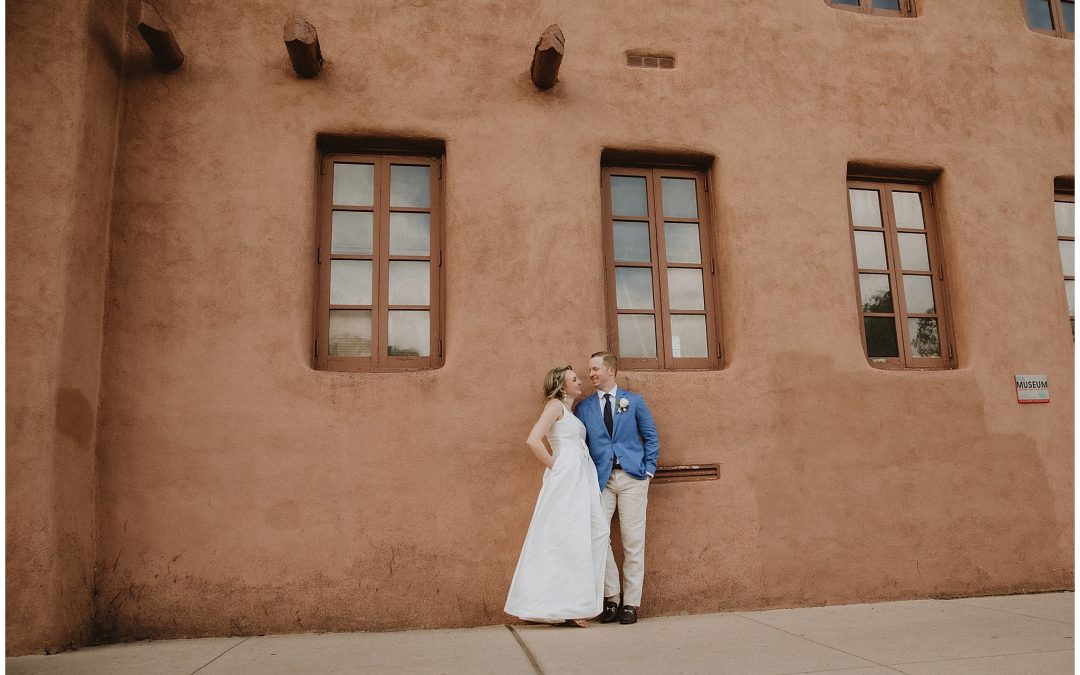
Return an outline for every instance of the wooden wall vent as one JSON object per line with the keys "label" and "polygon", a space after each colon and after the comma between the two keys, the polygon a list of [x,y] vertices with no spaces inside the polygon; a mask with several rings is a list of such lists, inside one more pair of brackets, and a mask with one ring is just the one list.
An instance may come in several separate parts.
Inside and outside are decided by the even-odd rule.
{"label": "wooden wall vent", "polygon": [[718,480],[719,476],[719,468],[717,464],[699,464],[692,465],[658,466],[655,476],[651,482],[658,483],[693,482],[701,481]]}
{"label": "wooden wall vent", "polygon": [[651,54],[635,54],[629,53],[626,55],[627,61],[627,66],[639,68],[660,69],[674,69],[674,56]]}

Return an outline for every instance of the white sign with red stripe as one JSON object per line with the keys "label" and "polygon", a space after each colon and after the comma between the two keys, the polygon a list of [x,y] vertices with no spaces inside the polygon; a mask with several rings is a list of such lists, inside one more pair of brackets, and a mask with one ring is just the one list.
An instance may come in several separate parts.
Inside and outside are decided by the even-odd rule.
{"label": "white sign with red stripe", "polygon": [[1018,403],[1024,404],[1031,403],[1049,403],[1050,400],[1046,375],[1015,375],[1015,380]]}

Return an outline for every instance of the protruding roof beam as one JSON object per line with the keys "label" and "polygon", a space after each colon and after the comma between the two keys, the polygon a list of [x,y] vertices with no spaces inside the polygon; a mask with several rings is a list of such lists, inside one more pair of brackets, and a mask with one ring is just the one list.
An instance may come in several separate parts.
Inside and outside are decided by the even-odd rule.
{"label": "protruding roof beam", "polygon": [[563,34],[558,25],[553,24],[544,31],[535,47],[530,74],[532,82],[539,90],[548,90],[558,82],[558,73],[563,56],[565,42]]}
{"label": "protruding roof beam", "polygon": [[171,71],[180,67],[184,61],[185,56],[172,33],[157,10],[150,3],[143,1],[141,5],[138,30],[151,50],[160,68],[166,71]]}
{"label": "protruding roof beam", "polygon": [[301,16],[295,15],[287,21],[284,28],[284,39],[294,71],[302,78],[315,78],[320,72],[324,64],[316,29]]}

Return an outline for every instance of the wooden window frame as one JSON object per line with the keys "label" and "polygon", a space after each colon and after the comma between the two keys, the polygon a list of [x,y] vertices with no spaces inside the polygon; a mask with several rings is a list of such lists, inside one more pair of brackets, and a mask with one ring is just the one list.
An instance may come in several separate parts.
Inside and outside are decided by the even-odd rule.
{"label": "wooden window frame", "polygon": [[1061,5],[1061,0],[1048,0],[1051,12],[1051,18],[1053,25],[1052,29],[1037,28],[1031,25],[1029,16],[1027,10],[1026,0],[1019,0],[1020,7],[1026,24],[1029,29],[1034,32],[1053,37],[1068,39],[1075,39],[1074,33],[1065,31],[1065,24],[1063,11]]}
{"label": "wooden window frame", "polygon": [[828,5],[835,9],[879,16],[902,17],[916,17],[915,0],[899,0],[900,10],[896,10],[876,8],[873,5],[873,0],[860,0],[858,5],[843,4],[829,0],[825,0]]}
{"label": "wooden window frame", "polygon": [[[318,245],[316,255],[316,267],[318,274],[314,344],[315,369],[342,372],[389,372],[434,369],[443,364],[443,273],[442,256],[443,214],[442,158],[429,155],[368,153],[322,152],[319,159],[318,222]],[[329,356],[329,317],[331,309],[370,309],[372,313],[372,356],[360,357]],[[410,309],[430,311],[429,356],[392,356],[387,353],[389,311]],[[373,272],[371,305],[342,306],[330,304],[331,260],[372,260]],[[388,305],[388,294],[390,261],[425,261],[429,263],[429,304],[424,306]],[[430,248],[428,256],[389,255],[389,218],[391,212],[430,212]],[[371,255],[331,253],[332,215],[335,210],[373,212],[373,242]],[[370,206],[333,205],[334,164],[374,164],[374,204]],[[391,207],[389,203],[391,165],[430,166],[429,208]]]}
{"label": "wooden window frame", "polygon": [[[716,258],[710,209],[707,201],[708,179],[706,170],[647,165],[604,165],[601,178],[602,192],[603,239],[605,251],[605,280],[607,307],[607,325],[610,349],[615,355],[620,353],[618,323],[619,314],[651,314],[655,317],[654,324],[657,358],[619,357],[621,370],[713,370],[721,368],[721,349],[719,307],[716,278]],[[653,272],[653,310],[620,310],[617,306],[615,278],[614,219],[611,210],[611,175],[622,176],[640,176],[646,179],[649,236],[651,263],[618,262],[618,266],[648,268]],[[672,313],[679,315],[705,315],[708,357],[676,358],[672,356],[671,332],[668,327]],[[668,305],[667,269],[702,269],[705,310],[671,310]],[[666,222],[698,222],[701,259],[700,264],[667,262],[662,223]],[[674,178],[687,178],[695,180],[698,206],[698,219],[663,217],[661,177]],[[618,217],[620,221],[642,222],[643,217]]]}
{"label": "wooden window frame", "polygon": [[[1074,191],[1062,189],[1055,189],[1054,202],[1066,202],[1075,203]],[[1064,236],[1057,234],[1056,214],[1055,217],[1055,234],[1058,242],[1065,241],[1075,242],[1075,237]],[[1075,316],[1068,315],[1072,334],[1075,340]],[[1074,295],[1075,293],[1075,275],[1063,275],[1063,281],[1073,281],[1074,285]],[[1068,301],[1066,296],[1066,313],[1068,313]],[[1075,254],[1075,243],[1074,244],[1074,256]]]}
{"label": "wooden window frame", "polygon": [[[847,180],[845,194],[848,213],[848,227],[853,257],[854,279],[859,328],[864,354],[872,367],[883,369],[923,370],[956,369],[956,356],[953,344],[948,295],[945,278],[945,267],[940,240],[940,233],[935,212],[932,185],[919,181],[852,176]],[[883,274],[882,270],[859,268],[855,235],[857,231],[884,232],[886,258],[892,294],[893,313],[867,312],[863,309],[859,274]],[[868,353],[864,317],[894,317],[899,357],[870,357]],[[911,354],[908,318],[937,318],[940,357],[916,357]],[[908,313],[904,293],[903,275],[928,276],[932,279],[936,314]],[[881,229],[854,226],[849,189],[877,190],[882,223]],[[929,272],[900,269],[898,233],[925,234],[930,268]],[[892,196],[893,190],[920,193],[924,228],[920,230],[897,228]]]}

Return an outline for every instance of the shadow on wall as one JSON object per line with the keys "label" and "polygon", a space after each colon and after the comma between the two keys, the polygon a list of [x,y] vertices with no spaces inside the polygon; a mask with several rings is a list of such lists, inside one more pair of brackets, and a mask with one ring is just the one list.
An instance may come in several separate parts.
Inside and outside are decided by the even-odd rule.
{"label": "shadow on wall", "polygon": [[[982,399],[970,373],[956,371],[909,374],[878,371],[842,375],[818,355],[786,354],[775,359],[769,373],[777,423],[776,442],[758,461],[751,475],[759,517],[758,551],[764,606],[803,606],[907,598],[972,595],[1070,588],[1072,568],[1070,551],[1064,550],[1045,470],[1031,436],[988,433]],[[845,381],[843,388],[821,384]],[[891,388],[890,396],[881,396],[883,386]]]}

